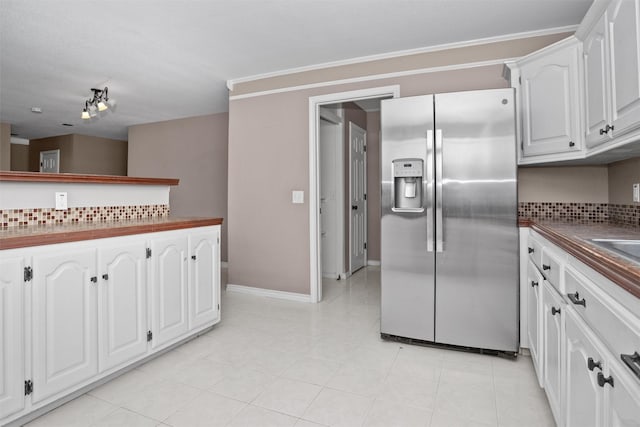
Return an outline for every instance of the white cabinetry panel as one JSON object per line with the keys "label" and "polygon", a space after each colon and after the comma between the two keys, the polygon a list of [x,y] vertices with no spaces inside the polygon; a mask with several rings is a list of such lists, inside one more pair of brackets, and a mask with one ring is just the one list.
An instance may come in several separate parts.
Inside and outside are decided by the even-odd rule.
{"label": "white cabinetry panel", "polygon": [[543,360],[543,384],[547,394],[550,406],[554,415],[556,422],[561,425],[562,418],[563,356],[564,326],[564,314],[565,308],[561,298],[553,287],[545,280],[542,287],[543,315],[543,332],[542,336]]}
{"label": "white cabinetry panel", "polygon": [[33,378],[34,387],[33,402],[38,402],[84,381],[95,375],[98,369],[97,356],[97,299],[96,250],[66,250],[56,250],[54,255],[34,255],[33,260],[34,277],[33,288]]}
{"label": "white cabinetry panel", "polygon": [[23,257],[3,257],[0,261],[0,418],[6,415],[10,415],[23,409],[25,400],[24,393],[24,316],[23,312],[24,298],[24,279],[23,275],[25,264]]}
{"label": "white cabinetry panel", "polygon": [[220,287],[219,280],[219,229],[215,230],[189,235],[190,260],[189,279],[189,327],[193,329],[216,320],[219,316],[219,291]]}

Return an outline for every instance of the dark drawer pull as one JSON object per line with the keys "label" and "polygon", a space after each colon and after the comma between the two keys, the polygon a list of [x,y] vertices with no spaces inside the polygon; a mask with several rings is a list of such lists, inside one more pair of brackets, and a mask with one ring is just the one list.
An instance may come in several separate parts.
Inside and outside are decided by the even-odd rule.
{"label": "dark drawer pull", "polygon": [[532,280],[531,283],[531,287],[535,287],[539,285],[539,283],[535,281]]}
{"label": "dark drawer pull", "polygon": [[103,274],[102,277],[104,280],[108,280],[109,278],[108,274]]}
{"label": "dark drawer pull", "polygon": [[93,283],[97,283],[97,278],[96,276],[92,276],[90,279],[91,282]]}
{"label": "dark drawer pull", "polygon": [[561,313],[561,309],[559,308],[552,307],[551,309],[551,313],[554,317],[557,314]]}
{"label": "dark drawer pull", "polygon": [[528,247],[528,253],[530,254],[535,252],[534,248],[530,247]]}
{"label": "dark drawer pull", "polygon": [[602,370],[601,361],[595,362],[593,358],[589,357],[587,362],[587,366],[590,371],[593,371],[596,367]]}
{"label": "dark drawer pull", "polygon": [[621,358],[624,363],[629,367],[636,376],[636,377],[640,379],[640,354],[636,351],[633,355],[621,354]]}
{"label": "dark drawer pull", "polygon": [[571,302],[575,305],[581,305],[585,307],[586,309],[586,301],[583,297],[583,299],[580,299],[578,291],[573,294],[569,294],[567,295]]}
{"label": "dark drawer pull", "polygon": [[196,255],[192,255],[191,258],[192,260],[196,260]]}
{"label": "dark drawer pull", "polygon": [[613,377],[610,376],[606,378],[602,372],[598,372],[597,377],[598,386],[603,387],[606,385],[604,384],[610,384],[611,387],[614,387],[614,382]]}
{"label": "dark drawer pull", "polygon": [[552,266],[548,265],[543,264],[543,266],[542,264],[543,270],[549,270],[552,268],[550,267]]}

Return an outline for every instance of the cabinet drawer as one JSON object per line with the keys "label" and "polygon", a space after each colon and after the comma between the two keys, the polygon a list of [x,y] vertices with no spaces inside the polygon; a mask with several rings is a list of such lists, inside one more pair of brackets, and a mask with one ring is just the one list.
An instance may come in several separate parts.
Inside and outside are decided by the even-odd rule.
{"label": "cabinet drawer", "polygon": [[543,244],[540,237],[537,236],[534,232],[530,232],[528,243],[528,252],[530,260],[538,267],[538,269],[542,270],[542,252]]}
{"label": "cabinet drawer", "polygon": [[561,293],[563,288],[561,282],[563,264],[562,256],[552,251],[548,247],[544,247],[542,251],[541,262],[541,271],[547,281],[557,290]]}
{"label": "cabinet drawer", "polygon": [[[636,352],[640,353],[640,319],[619,304],[588,279],[578,272],[569,267],[565,270],[565,279],[566,297],[568,302],[606,345],[616,358],[622,363],[621,355],[632,355]],[[635,377],[630,368],[628,368],[629,373]],[[639,383],[640,378],[636,378]]]}

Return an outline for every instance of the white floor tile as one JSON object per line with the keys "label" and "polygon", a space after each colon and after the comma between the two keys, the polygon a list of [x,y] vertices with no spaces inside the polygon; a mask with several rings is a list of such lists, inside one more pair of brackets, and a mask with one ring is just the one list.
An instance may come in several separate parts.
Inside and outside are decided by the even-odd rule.
{"label": "white floor tile", "polygon": [[254,405],[293,416],[300,417],[319,393],[321,389],[321,387],[303,382],[285,379],[278,379],[263,391],[253,402]]}
{"label": "white floor tile", "polygon": [[218,382],[224,378],[226,374],[233,370],[232,366],[207,359],[199,359],[182,365],[177,369],[171,371],[171,372],[166,378],[192,387],[203,389],[208,389],[212,387]]}
{"label": "white floor tile", "polygon": [[334,389],[344,391],[369,397],[374,397],[378,395],[382,389],[383,384],[388,372],[384,371],[359,367],[355,362],[344,365],[325,386]]}
{"label": "white floor tile", "polygon": [[373,399],[353,394],[324,388],[303,415],[302,418],[310,421],[329,426],[341,426],[348,427],[361,425],[372,405]]}
{"label": "white floor tile", "polygon": [[179,409],[194,399],[202,392],[198,389],[168,380],[163,380],[147,385],[141,390],[139,395],[124,403],[123,407],[145,416],[155,419],[159,421],[163,421]]}
{"label": "white floor tile", "polygon": [[278,378],[267,373],[251,369],[235,369],[230,372],[221,380],[209,389],[219,394],[248,403],[251,402],[271,384]]}
{"label": "white floor tile", "polygon": [[83,395],[62,406],[25,425],[31,427],[83,427],[89,425],[107,415],[117,410],[117,407],[93,396]]}
{"label": "white floor tile", "polygon": [[158,421],[148,418],[131,411],[121,408],[106,416],[90,426],[93,427],[154,427],[158,425]]}
{"label": "white floor tile", "polygon": [[365,427],[425,427],[429,426],[432,414],[430,411],[387,401],[375,401],[373,406],[363,425]]}
{"label": "white floor tile", "polygon": [[212,393],[204,392],[185,406],[183,406],[162,422],[174,427],[212,427],[225,426],[231,422],[237,414],[239,414],[247,404]]}
{"label": "white floor tile", "polygon": [[91,390],[88,394],[97,397],[114,405],[121,406],[125,403],[138,396],[143,388],[154,382],[160,381],[152,375],[138,370],[132,370],[111,381],[106,383],[95,389]]}
{"label": "white floor tile", "polygon": [[431,420],[429,427],[496,427],[499,425],[496,423],[484,423],[476,420],[472,420],[449,413],[443,413],[436,410],[433,414]]}
{"label": "white floor tile", "polygon": [[449,384],[441,382],[439,383],[434,412],[454,415],[471,421],[485,423],[491,425],[497,424],[497,418],[496,399],[492,383],[490,386],[473,384]]}
{"label": "white floor tile", "polygon": [[430,410],[434,408],[437,394],[438,382],[439,381],[418,376],[402,375],[392,373],[386,378],[378,395],[378,400],[411,406],[417,408],[426,409]]}
{"label": "white floor tile", "polygon": [[341,368],[342,364],[339,362],[328,360],[307,357],[299,360],[282,374],[282,377],[286,378],[319,385],[323,385],[327,383],[336,372]]}
{"label": "white floor tile", "polygon": [[262,408],[251,405],[247,405],[233,420],[228,426],[231,427],[287,427],[294,426],[298,420],[297,418]]}

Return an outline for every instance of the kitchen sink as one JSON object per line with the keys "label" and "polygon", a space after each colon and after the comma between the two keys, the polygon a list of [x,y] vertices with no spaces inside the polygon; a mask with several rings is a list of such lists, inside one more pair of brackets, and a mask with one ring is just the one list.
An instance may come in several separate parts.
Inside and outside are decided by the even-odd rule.
{"label": "kitchen sink", "polygon": [[622,239],[591,239],[591,242],[605,249],[609,250],[632,260],[636,262],[640,263],[640,240]]}

